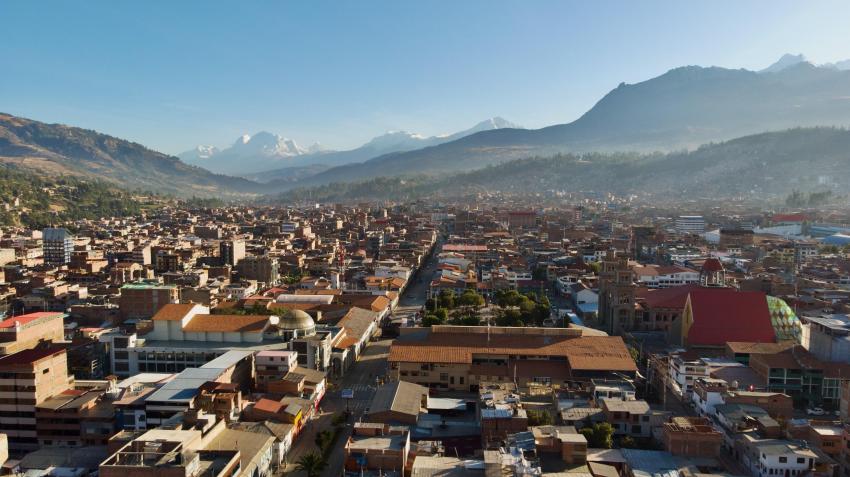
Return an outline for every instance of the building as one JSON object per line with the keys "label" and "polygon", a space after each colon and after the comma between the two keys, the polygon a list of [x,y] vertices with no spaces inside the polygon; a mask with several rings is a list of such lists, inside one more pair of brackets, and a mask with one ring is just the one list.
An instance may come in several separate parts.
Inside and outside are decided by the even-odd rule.
{"label": "building", "polygon": [[245,241],[241,239],[234,239],[230,240],[226,240],[219,243],[219,252],[221,264],[233,266],[237,265],[246,255]]}
{"label": "building", "polygon": [[64,341],[64,321],[65,314],[53,312],[36,312],[28,314],[11,317],[0,322],[0,355],[12,354],[22,350],[33,348],[41,342],[57,342]]}
{"label": "building", "polygon": [[523,386],[533,383],[544,385],[609,377],[613,371],[633,376],[636,366],[621,337],[597,336],[584,336],[581,328],[526,328],[459,326],[436,325],[428,329],[402,329],[402,334],[391,346],[388,359],[392,378],[438,389],[465,390],[477,390],[481,382],[515,382]]}
{"label": "building", "polygon": [[803,324],[802,345],[811,353],[819,359],[825,361],[850,362],[850,316],[834,314],[822,317],[804,316],[799,318]]}
{"label": "building", "polygon": [[368,409],[365,419],[369,422],[392,424],[416,425],[419,415],[427,410],[428,396],[428,388],[405,381],[392,381],[377,388]]}
{"label": "building", "polygon": [[241,259],[238,263],[236,268],[241,279],[249,280],[253,280],[270,285],[276,284],[279,279],[279,267],[277,259],[265,256],[252,256]]}
{"label": "building", "polygon": [[486,383],[481,383],[479,391],[478,415],[481,428],[481,441],[484,449],[499,447],[509,435],[527,431],[528,427],[528,412],[523,406],[515,384],[511,383]]}
{"label": "building", "polygon": [[747,435],[743,440],[744,449],[741,461],[750,471],[754,477],[797,476],[809,475],[815,472],[817,463],[819,459],[816,453],[803,443],[798,443],[777,439],[757,439]]}
{"label": "building", "polygon": [[0,432],[8,436],[10,450],[18,452],[28,451],[37,449],[39,445],[36,423],[36,407],[52,397],[72,388],[75,379],[67,374],[67,355],[63,348],[48,346],[32,349],[28,349],[0,357],[0,386],[2,386],[4,398],[0,402]]}
{"label": "building", "polygon": [[105,388],[94,389],[68,389],[47,399],[36,405],[36,429],[39,446],[79,447],[84,446],[105,446],[116,430],[115,412],[111,402],[103,400]]}
{"label": "building", "polygon": [[719,233],[719,246],[723,249],[739,249],[754,245],[754,233],[752,229],[730,228],[722,228]]}
{"label": "building", "polygon": [[410,433],[405,426],[394,427],[383,424],[361,422],[354,425],[353,433],[348,439],[345,445],[345,469],[351,472],[362,472],[366,470],[373,470],[388,473],[393,472],[403,475],[407,473],[408,454],[410,453]]}
{"label": "building", "polygon": [[613,251],[609,251],[601,264],[599,275],[599,285],[598,312],[600,328],[612,335],[620,335],[625,331],[636,329],[635,293],[637,288],[633,281],[633,273],[629,266],[627,256],[616,256]]}
{"label": "building", "polygon": [[719,455],[723,442],[723,437],[721,433],[715,430],[710,420],[700,417],[687,417],[682,416],[673,418],[664,424],[662,428],[663,441],[665,449],[672,454],[687,457],[702,457],[713,458]]}
{"label": "building", "polygon": [[730,288],[716,287],[700,287],[689,292],[682,319],[671,328],[670,340],[674,343],[690,347],[724,349],[727,342],[733,341],[764,343],[773,343],[784,340],[797,340],[802,331],[800,321],[783,300],[768,296],[761,292],[740,292]]}
{"label": "building", "polygon": [[265,390],[269,382],[282,379],[292,370],[297,367],[298,363],[297,358],[297,352],[288,350],[276,351],[264,350],[256,353],[255,358],[255,380],[258,389]]}
{"label": "building", "polygon": [[69,263],[71,259],[71,253],[74,247],[74,237],[67,229],[61,228],[45,228],[42,233],[43,235],[43,256],[45,264],[56,265],[61,265]]}
{"label": "building", "polygon": [[151,319],[164,305],[179,303],[179,288],[174,285],[165,285],[156,283],[140,282],[124,284],[120,289],[119,304],[119,311],[122,321],[129,319]]}
{"label": "building", "polygon": [[192,475],[207,477],[239,477],[243,475],[250,476],[241,472],[241,453],[230,446],[222,449],[207,448],[205,441],[211,441],[210,430],[205,437],[201,430],[178,430],[156,429],[147,432],[126,444],[104,461],[99,468],[99,475],[103,477],[184,477]]}
{"label": "building", "polygon": [[697,235],[705,233],[705,225],[706,225],[704,217],[700,215],[684,215],[678,217],[675,222],[675,226],[676,232],[683,235],[690,234],[695,234]]}
{"label": "building", "polygon": [[661,425],[667,418],[669,414],[664,412],[651,410],[649,404],[643,400],[634,400],[626,401],[618,399],[610,399],[606,398],[601,400],[601,406],[607,422],[611,424],[614,430],[614,435],[621,436],[629,436],[637,438],[647,438],[651,436],[653,428]]}
{"label": "building", "polygon": [[699,283],[700,277],[700,273],[695,270],[684,267],[676,266],[665,266],[650,265],[633,268],[635,280],[639,285],[649,288],[666,288]]}

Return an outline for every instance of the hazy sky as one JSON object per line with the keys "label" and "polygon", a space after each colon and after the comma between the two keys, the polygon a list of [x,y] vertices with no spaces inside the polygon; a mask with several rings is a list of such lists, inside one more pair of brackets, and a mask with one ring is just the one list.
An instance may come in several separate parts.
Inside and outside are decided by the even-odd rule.
{"label": "hazy sky", "polygon": [[135,141],[172,154],[200,144],[226,145],[242,134],[265,130],[290,137],[305,145],[315,141],[337,148],[353,147],[384,131],[402,129],[428,134],[455,132],[488,117],[499,116],[531,128],[572,121],[623,80],[629,84],[656,76],[673,67],[691,64],[760,69],[786,52],[803,53],[816,63],[850,58],[850,1],[822,1],[584,2],[554,1],[313,1],[140,1],[134,2],[3,0],[0,7],[0,111],[40,120],[81,126]]}

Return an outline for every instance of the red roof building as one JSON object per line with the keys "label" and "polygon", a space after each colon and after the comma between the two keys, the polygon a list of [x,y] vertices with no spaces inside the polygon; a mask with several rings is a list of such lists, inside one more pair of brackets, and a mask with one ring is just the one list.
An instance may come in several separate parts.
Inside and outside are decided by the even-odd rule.
{"label": "red roof building", "polygon": [[729,288],[705,287],[692,290],[687,299],[682,322],[681,337],[683,345],[701,347],[724,347],[726,342],[742,341],[758,343],[776,343],[776,333],[772,325],[766,295],[761,292],[742,292]]}

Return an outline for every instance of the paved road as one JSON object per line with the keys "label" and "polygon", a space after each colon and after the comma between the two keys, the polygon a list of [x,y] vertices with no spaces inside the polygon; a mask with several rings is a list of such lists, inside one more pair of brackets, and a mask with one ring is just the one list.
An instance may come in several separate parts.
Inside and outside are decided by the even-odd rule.
{"label": "paved road", "polygon": [[[304,454],[319,451],[314,442],[317,432],[332,428],[332,419],[335,414],[344,412],[348,408],[352,415],[342,432],[337,438],[334,449],[330,453],[328,460],[328,467],[322,476],[333,477],[341,476],[344,459],[344,446],[351,433],[353,423],[361,419],[374,395],[376,377],[386,375],[387,358],[391,340],[382,340],[369,343],[359,360],[351,366],[342,380],[334,384],[332,389],[328,391],[321,405],[321,413],[315,417],[298,438],[287,458],[288,464],[284,472],[295,477],[299,477],[304,474],[296,471],[294,463]],[[353,389],[355,398],[347,402],[341,396],[342,389]]]}
{"label": "paved road", "polygon": [[[331,428],[333,416],[348,409],[351,413],[351,417],[336,441],[334,448],[329,455],[327,469],[323,472],[322,477],[338,477],[342,475],[344,462],[344,446],[351,434],[354,422],[360,420],[365,413],[375,393],[376,378],[387,374],[387,357],[392,340],[386,339],[369,343],[358,361],[347,370],[342,380],[334,383],[322,402],[321,411],[297,439],[287,458],[288,464],[283,473],[295,477],[303,477],[305,473],[295,471],[295,462],[304,454],[319,451],[314,441],[316,433],[322,430]],[[436,269],[439,245],[437,249],[416,276],[411,284],[399,300],[399,304],[394,311],[394,316],[411,318],[425,304],[429,282]],[[340,396],[343,389],[353,389],[355,398],[347,402]]]}
{"label": "paved road", "polygon": [[412,319],[415,314],[425,305],[429,284],[437,268],[437,258],[440,248],[439,242],[435,247],[435,249],[428,260],[419,271],[413,281],[408,287],[399,299],[399,304],[393,312],[394,317],[400,317]]}

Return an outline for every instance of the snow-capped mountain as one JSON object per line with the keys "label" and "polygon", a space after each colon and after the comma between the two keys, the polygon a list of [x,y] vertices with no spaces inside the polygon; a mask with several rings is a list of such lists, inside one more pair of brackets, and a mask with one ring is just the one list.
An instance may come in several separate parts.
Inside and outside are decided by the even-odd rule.
{"label": "snow-capped mountain", "polygon": [[265,131],[261,131],[252,135],[245,134],[236,139],[230,147],[222,149],[212,146],[202,145],[178,155],[184,162],[203,167],[217,173],[241,175],[247,172],[255,172],[275,167],[283,167],[292,158],[304,155],[319,154],[326,149],[318,143],[305,147],[300,146],[295,140]]}
{"label": "snow-capped mountain", "polygon": [[296,141],[271,133],[263,131],[254,134],[241,136],[228,148],[220,149],[210,146],[199,146],[178,156],[186,162],[203,167],[217,173],[273,179],[275,175],[256,174],[280,170],[287,175],[292,173],[292,167],[301,168],[307,166],[314,170],[317,165],[333,166],[356,162],[360,162],[389,153],[409,151],[440,144],[482,131],[495,129],[520,127],[500,117],[494,117],[481,122],[466,130],[451,134],[430,136],[404,131],[391,131],[372,139],[358,148],[342,151],[331,151],[317,143],[305,148],[298,145]]}
{"label": "snow-capped mountain", "polygon": [[786,53],[777,61],[766,68],[759,71],[761,73],[773,73],[781,71],[791,66],[808,61],[803,54],[799,54],[795,55]]}
{"label": "snow-capped mountain", "polygon": [[432,136],[424,136],[420,134],[403,131],[390,131],[369,141],[358,149],[368,148],[373,157],[393,152],[399,152],[437,145],[473,134],[481,131],[505,128],[523,129],[522,127],[499,117],[494,117],[483,121],[468,129],[456,133]]}
{"label": "snow-capped mountain", "polygon": [[[796,65],[803,63],[809,63],[809,60],[802,54],[795,55],[786,53],[777,61],[765,69],[758,71],[761,73],[775,73]],[[827,68],[844,71],[850,70],[850,60],[842,60],[834,62],[819,64],[818,67]]]}

